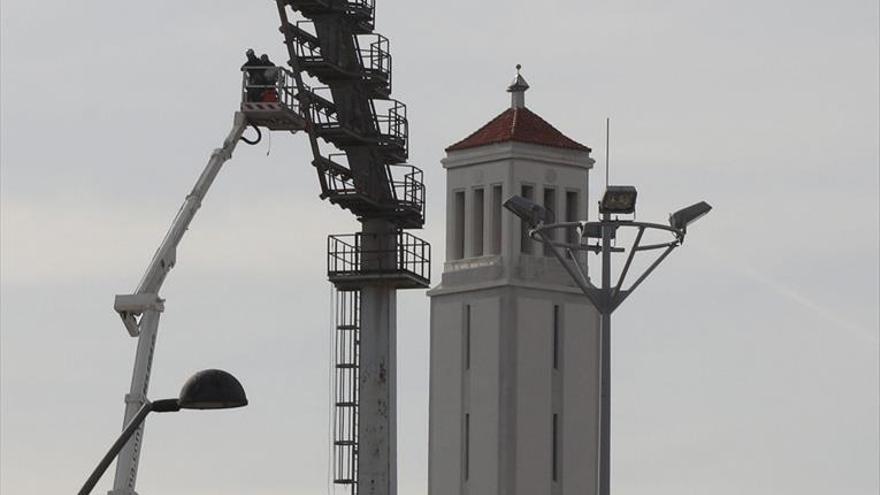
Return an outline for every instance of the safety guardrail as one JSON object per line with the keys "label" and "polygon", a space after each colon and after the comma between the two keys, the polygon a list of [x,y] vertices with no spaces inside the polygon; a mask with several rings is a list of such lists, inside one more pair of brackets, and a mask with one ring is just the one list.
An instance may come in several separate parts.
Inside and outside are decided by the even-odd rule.
{"label": "safety guardrail", "polygon": [[328,236],[328,276],[333,277],[346,276],[407,274],[423,281],[425,285],[429,284],[431,247],[427,242],[407,232],[401,231],[388,234],[379,234],[359,233]]}
{"label": "safety guardrail", "polygon": [[297,87],[293,74],[285,68],[274,66],[245,66],[242,71],[241,99],[243,104],[252,103],[275,103],[283,106],[297,114],[301,114],[299,102],[296,97]]}

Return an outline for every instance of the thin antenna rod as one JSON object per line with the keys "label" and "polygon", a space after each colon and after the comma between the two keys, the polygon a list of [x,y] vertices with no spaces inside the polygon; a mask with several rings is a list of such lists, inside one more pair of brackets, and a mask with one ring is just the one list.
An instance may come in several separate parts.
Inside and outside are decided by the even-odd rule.
{"label": "thin antenna rod", "polygon": [[609,165],[610,145],[610,118],[606,117],[606,150],[605,157],[606,165],[605,169],[606,175],[606,188],[610,185],[610,169]]}

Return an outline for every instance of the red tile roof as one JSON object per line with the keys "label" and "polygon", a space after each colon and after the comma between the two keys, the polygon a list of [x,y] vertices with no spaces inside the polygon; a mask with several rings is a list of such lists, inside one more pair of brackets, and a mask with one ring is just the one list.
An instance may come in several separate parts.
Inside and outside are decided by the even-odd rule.
{"label": "red tile roof", "polygon": [[513,141],[574,150],[591,151],[589,148],[569,138],[529,109],[524,108],[509,108],[466,138],[446,148],[447,152],[472,148],[492,144]]}

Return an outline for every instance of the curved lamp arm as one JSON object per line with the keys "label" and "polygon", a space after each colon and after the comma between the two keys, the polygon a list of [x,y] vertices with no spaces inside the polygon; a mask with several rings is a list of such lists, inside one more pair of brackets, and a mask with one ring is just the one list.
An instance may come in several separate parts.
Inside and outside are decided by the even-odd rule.
{"label": "curved lamp arm", "polygon": [[143,422],[148,414],[153,411],[160,412],[174,412],[180,409],[177,399],[167,399],[154,402],[146,400],[136,414],[125,428],[106,454],[101,460],[97,466],[78,493],[78,495],[88,495],[130,438]]}

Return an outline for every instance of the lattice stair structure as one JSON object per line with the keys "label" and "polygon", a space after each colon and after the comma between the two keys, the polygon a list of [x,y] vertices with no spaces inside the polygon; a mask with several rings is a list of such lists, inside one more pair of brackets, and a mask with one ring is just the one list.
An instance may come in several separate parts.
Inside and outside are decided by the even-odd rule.
{"label": "lattice stair structure", "polygon": [[[427,288],[430,282],[430,245],[404,230],[423,228],[425,212],[425,189],[422,170],[406,162],[409,155],[409,126],[405,104],[392,99],[392,62],[388,38],[374,32],[374,0],[276,0],[290,69],[277,66],[252,78],[246,69],[242,87],[242,111],[252,124],[275,130],[304,131],[308,136],[323,199],[352,212],[364,226],[361,233],[328,236],[328,278],[336,286],[333,470],[333,481],[353,495],[386,495],[395,493],[394,466],[395,393],[385,372],[395,373],[394,339],[396,328],[394,311],[397,289]],[[362,322],[364,313],[372,316]]]}

